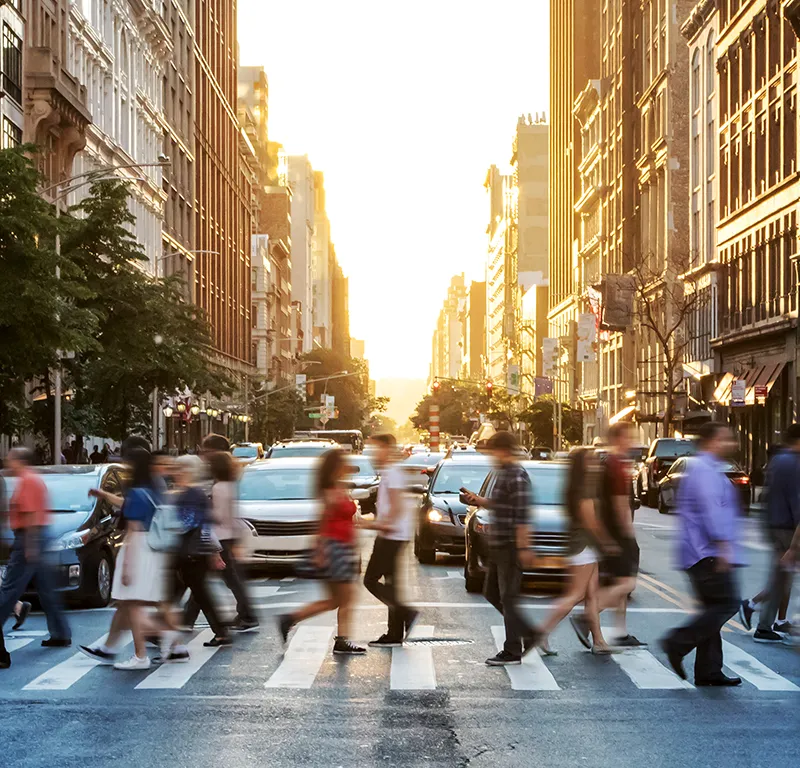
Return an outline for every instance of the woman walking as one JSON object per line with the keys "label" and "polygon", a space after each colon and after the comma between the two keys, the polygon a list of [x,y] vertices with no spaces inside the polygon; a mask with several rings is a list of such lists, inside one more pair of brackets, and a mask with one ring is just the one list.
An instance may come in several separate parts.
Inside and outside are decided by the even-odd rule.
{"label": "woman walking", "polygon": [[278,617],[279,627],[284,644],[292,627],[301,621],[331,610],[337,609],[338,632],[334,644],[333,653],[339,655],[360,655],[366,653],[366,648],[355,645],[349,640],[352,610],[356,593],[356,582],[359,576],[359,562],[357,546],[357,535],[354,518],[356,506],[348,494],[344,482],[350,471],[343,450],[331,450],[325,454],[318,472],[317,496],[322,506],[322,516],[315,554],[315,563],[325,574],[327,598],[308,604],[294,613]]}
{"label": "woman walking", "polygon": [[593,488],[593,455],[588,449],[580,448],[571,453],[567,479],[565,503],[570,523],[569,547],[570,559],[570,573],[567,591],[547,618],[541,628],[544,640],[541,646],[546,654],[551,653],[546,639],[557,626],[580,602],[584,601],[584,614],[571,618],[571,623],[581,643],[595,654],[604,655],[612,652],[602,635],[599,619],[597,596],[599,585],[597,543],[602,541],[606,547],[608,538],[598,522],[595,512]]}

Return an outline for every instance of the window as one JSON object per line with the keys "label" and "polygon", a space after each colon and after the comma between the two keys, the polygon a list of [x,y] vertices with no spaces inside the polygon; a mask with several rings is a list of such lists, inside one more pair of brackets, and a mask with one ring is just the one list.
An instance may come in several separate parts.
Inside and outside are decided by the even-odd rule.
{"label": "window", "polygon": [[21,104],[22,88],[22,39],[5,23],[3,29],[2,87],[5,93],[16,102]]}
{"label": "window", "polygon": [[2,149],[9,149],[18,146],[22,141],[22,130],[7,118],[3,117],[3,122],[2,143],[0,147]]}

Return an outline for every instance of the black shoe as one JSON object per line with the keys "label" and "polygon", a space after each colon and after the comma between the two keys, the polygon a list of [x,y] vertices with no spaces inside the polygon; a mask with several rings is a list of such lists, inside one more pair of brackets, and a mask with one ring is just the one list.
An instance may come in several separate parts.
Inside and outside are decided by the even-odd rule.
{"label": "black shoe", "polygon": [[42,647],[55,648],[62,648],[71,646],[71,639],[65,638],[54,638],[50,637],[42,641],[41,644]]}
{"label": "black shoe", "polygon": [[718,677],[716,677],[704,680],[695,680],[694,685],[697,687],[734,687],[742,684],[742,680],[737,677],[729,677],[723,674]]}
{"label": "black shoe", "polygon": [[581,615],[570,615],[569,618],[570,623],[579,640],[584,647],[590,650],[593,648],[590,640],[588,623],[585,616]]}
{"label": "black shoe", "polygon": [[160,635],[154,634],[152,635],[146,635],[144,638],[146,644],[156,648],[160,649],[161,645],[161,640]]}
{"label": "black shoe", "polygon": [[[541,640],[545,640],[545,646],[547,645],[546,640],[539,631],[534,631],[530,634],[525,636],[522,641],[522,652],[521,657],[525,656],[539,646]],[[551,653],[549,649],[542,648],[544,655],[557,655],[553,652]]]}
{"label": "black shoe", "polygon": [[487,666],[496,666],[521,665],[521,656],[513,654],[505,650],[501,650],[496,656],[488,658],[485,662]]}
{"label": "black shoe", "polygon": [[754,641],[760,643],[781,643],[783,640],[783,635],[772,630],[767,630],[757,629],[753,636]]}
{"label": "black shoe", "polygon": [[629,634],[615,640],[613,644],[615,647],[627,649],[647,648],[647,643],[639,640],[634,636]]}
{"label": "black shoe", "polygon": [[244,619],[238,616],[235,621],[231,625],[229,630],[240,633],[249,632],[257,630],[260,626],[258,621],[254,619]]}
{"label": "black shoe", "polygon": [[338,655],[362,655],[366,653],[366,648],[358,646],[354,644],[345,638],[336,637],[333,649],[333,654]]}
{"label": "black shoe", "polygon": [[190,659],[190,653],[186,647],[178,645],[170,649],[166,656],[158,655],[152,658],[152,664],[175,663],[187,663]]}
{"label": "black shoe", "polygon": [[15,631],[21,629],[25,622],[31,610],[31,602],[22,602],[20,612],[16,617],[16,622],[12,627],[12,631]]}
{"label": "black shoe", "polygon": [[739,607],[739,617],[742,624],[746,630],[750,631],[752,627],[752,617],[755,611],[750,605],[750,600],[742,600]]}
{"label": "black shoe", "polygon": [[682,680],[686,680],[687,676],[682,664],[683,656],[671,644],[668,639],[661,640],[661,647],[665,654],[671,667],[677,676]]}
{"label": "black shoe", "polygon": [[285,646],[288,641],[288,635],[294,623],[291,616],[287,615],[277,616],[278,620],[279,630],[281,635],[282,641]]}
{"label": "black shoe", "polygon": [[85,655],[101,664],[112,665],[116,662],[117,656],[118,654],[104,651],[98,648],[87,646],[79,646],[78,650]]}
{"label": "black shoe", "polygon": [[794,629],[794,625],[787,620],[780,622],[776,622],[773,626],[773,631],[786,635],[787,634],[792,634]]}
{"label": "black shoe", "polygon": [[10,654],[6,653],[0,656],[0,669],[6,669],[10,668],[11,664],[11,659]]}
{"label": "black shoe", "polygon": [[404,622],[405,632],[404,636],[404,640],[408,638],[412,630],[414,625],[417,621],[419,617],[419,611],[409,608],[407,611],[406,618]]}
{"label": "black shoe", "polygon": [[402,647],[403,643],[402,639],[396,639],[391,637],[386,633],[379,638],[368,643],[369,647],[386,648]]}

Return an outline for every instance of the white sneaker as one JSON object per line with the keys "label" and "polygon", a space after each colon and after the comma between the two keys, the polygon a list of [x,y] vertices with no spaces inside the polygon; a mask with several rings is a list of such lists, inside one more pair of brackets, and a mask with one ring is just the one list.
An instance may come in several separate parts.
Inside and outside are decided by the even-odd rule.
{"label": "white sneaker", "polygon": [[128,661],[119,662],[114,664],[114,668],[119,670],[134,671],[151,669],[151,661],[149,657],[140,658],[134,654]]}

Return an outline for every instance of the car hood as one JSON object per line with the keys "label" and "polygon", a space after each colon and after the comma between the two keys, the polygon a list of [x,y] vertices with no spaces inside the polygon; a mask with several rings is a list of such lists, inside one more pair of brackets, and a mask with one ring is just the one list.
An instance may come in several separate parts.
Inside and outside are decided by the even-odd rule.
{"label": "car hood", "polygon": [[[59,538],[65,534],[84,528],[92,513],[85,511],[71,511],[69,512],[57,512],[50,515],[47,531],[47,536],[53,539]],[[13,533],[9,528],[4,526],[0,530],[0,539],[7,541],[13,540]]]}
{"label": "car hood", "polygon": [[[562,533],[568,531],[569,527],[568,519],[562,507],[558,505],[535,505],[529,508],[528,519],[530,524],[536,531],[552,533]],[[477,513],[478,519],[483,523],[489,523],[491,516],[490,510],[480,509]]]}
{"label": "car hood", "polygon": [[301,522],[318,519],[320,515],[320,510],[318,502],[313,500],[267,501],[239,501],[238,508],[240,517],[248,519],[261,520],[270,520],[290,522]]}
{"label": "car hood", "polygon": [[462,515],[467,513],[467,507],[459,499],[458,495],[443,494],[441,495],[431,495],[430,498],[432,507],[454,515]]}
{"label": "car hood", "polygon": [[364,476],[352,479],[351,482],[354,487],[359,488],[368,487],[379,484],[380,478],[376,475],[368,476]]}

